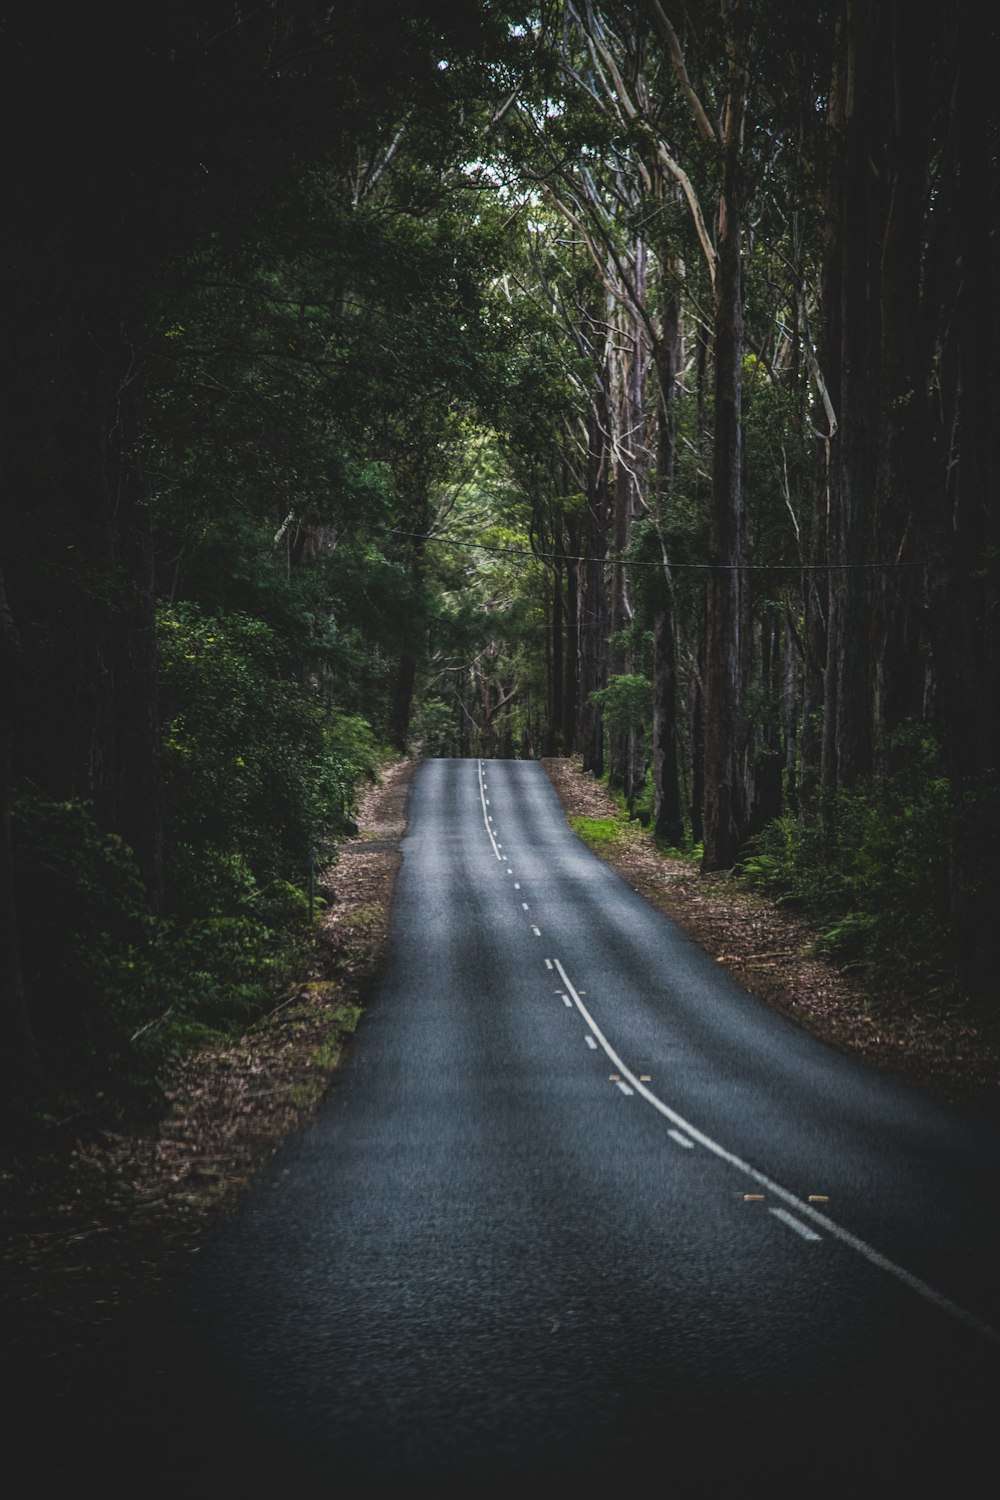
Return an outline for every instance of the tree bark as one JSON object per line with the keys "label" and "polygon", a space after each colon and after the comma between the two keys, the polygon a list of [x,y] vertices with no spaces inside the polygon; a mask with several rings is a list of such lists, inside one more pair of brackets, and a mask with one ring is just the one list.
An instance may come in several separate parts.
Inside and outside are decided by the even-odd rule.
{"label": "tree bark", "polygon": [[729,45],[729,79],[720,204],[714,333],[715,359],[713,484],[705,684],[705,789],[703,870],[730,869],[745,842],[748,812],[744,762],[747,731],[743,699],[744,693],[748,594],[743,569],[746,559],[746,531],[743,501],[742,367],[743,349],[742,254],[742,140],[747,82],[741,44],[731,35]]}

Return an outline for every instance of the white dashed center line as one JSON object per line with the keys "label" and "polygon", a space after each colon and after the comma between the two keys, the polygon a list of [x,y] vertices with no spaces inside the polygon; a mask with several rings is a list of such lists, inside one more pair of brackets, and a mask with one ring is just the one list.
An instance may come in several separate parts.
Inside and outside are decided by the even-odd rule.
{"label": "white dashed center line", "polygon": [[491,841],[495,855],[499,862],[502,858],[499,847],[490,824],[491,819],[486,810],[487,806],[485,794],[485,783],[483,772],[482,761],[478,761],[477,766],[480,796],[485,827]]}
{"label": "white dashed center line", "polygon": [[672,1128],[668,1130],[669,1136],[680,1146],[690,1149],[694,1149],[694,1142],[689,1139],[676,1129]]}
{"label": "white dashed center line", "polygon": [[[776,1197],[785,1201],[801,1218],[786,1211],[775,1209],[770,1210],[799,1233],[807,1230],[809,1221],[912,1290],[918,1295],[993,1342],[1000,1343],[1000,1333],[973,1313],[955,1303],[915,1275],[883,1255],[876,1249],[795,1195],[764,1173],[699,1130],[654,1094],[623,1062],[588,1011],[560,961],[556,958],[554,965],[569,995],[607,1056],[645,1101],[698,1144]],[[808,1235],[821,1239],[811,1228]]]}
{"label": "white dashed center line", "polygon": [[587,1034],[585,1037],[585,1042],[588,1047],[593,1050],[597,1049],[597,1043],[591,1035]]}

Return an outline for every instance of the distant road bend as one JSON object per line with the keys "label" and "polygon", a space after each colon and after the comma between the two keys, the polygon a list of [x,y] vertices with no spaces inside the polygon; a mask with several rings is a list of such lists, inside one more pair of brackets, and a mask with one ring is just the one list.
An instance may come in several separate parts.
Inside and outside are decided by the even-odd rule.
{"label": "distant road bend", "polygon": [[375,997],[322,1114],[247,1198],[142,1348],[163,1384],[134,1391],[116,1419],[147,1446],[183,1375],[187,1415],[172,1418],[168,1487],[245,1471],[290,1493],[368,1495],[519,1493],[586,1496],[641,1483],[677,1494],[716,1494],[731,1477],[778,1494],[901,1493],[904,1482],[969,1495],[992,1454],[1000,1388],[999,1140],[996,1125],[943,1107],[821,1045],[759,1003],[572,836],[542,766],[525,761],[426,761],[415,779],[388,959]]}

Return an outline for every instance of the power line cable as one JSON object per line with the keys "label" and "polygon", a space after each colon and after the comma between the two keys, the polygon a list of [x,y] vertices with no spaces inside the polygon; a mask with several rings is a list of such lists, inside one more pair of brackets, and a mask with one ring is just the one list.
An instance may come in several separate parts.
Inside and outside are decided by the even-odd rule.
{"label": "power line cable", "polygon": [[610,555],[601,557],[540,551],[525,548],[503,547],[478,541],[453,539],[432,533],[423,533],[396,528],[387,528],[388,533],[460,549],[480,551],[498,555],[522,557],[526,559],[567,563],[619,564],[633,568],[669,568],[673,571],[734,572],[805,572],[886,571],[926,567],[923,561],[841,563],[725,564],[657,561]]}

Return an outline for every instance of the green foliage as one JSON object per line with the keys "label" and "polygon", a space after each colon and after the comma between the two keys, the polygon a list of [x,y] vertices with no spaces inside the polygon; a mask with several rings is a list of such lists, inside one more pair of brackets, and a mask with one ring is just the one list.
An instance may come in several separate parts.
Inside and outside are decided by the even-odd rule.
{"label": "green foliage", "polygon": [[131,852],[119,837],[100,831],[90,809],[80,803],[52,801],[35,792],[24,792],[15,802],[13,814],[18,909],[21,916],[21,947],[25,984],[40,1052],[68,1095],[113,1093],[132,1104],[150,1101],[155,1092],[155,1070],[138,1059],[130,1038],[157,1011],[159,979],[155,956],[157,931]]}
{"label": "green foliage", "polygon": [[949,926],[949,827],[951,796],[934,741],[923,726],[905,725],[893,738],[891,769],[850,789],[837,791],[826,818],[811,822],[787,814],[769,824],[742,865],[745,879],[801,910],[820,926],[820,949],[844,966],[859,968],[887,989],[914,997],[949,988],[953,958]]}
{"label": "green foliage", "polygon": [[571,817],[569,821],[573,830],[588,846],[597,848],[619,842],[622,826],[622,819],[615,817],[598,818],[580,815]]}
{"label": "green foliage", "polygon": [[310,851],[349,815],[355,783],[375,771],[376,755],[372,734],[362,719],[332,713],[315,690],[293,676],[274,631],[262,622],[241,614],[207,617],[192,602],[160,610],[165,760],[169,815],[172,832],[171,905],[177,912],[216,911],[219,892],[226,890],[226,902],[240,899],[240,882],[303,881],[309,868]]}
{"label": "green foliage", "polygon": [[602,708],[606,726],[611,729],[623,733],[640,730],[649,725],[652,714],[652,684],[648,677],[638,674],[620,674],[610,678],[606,687],[591,694],[591,701]]}
{"label": "green foliage", "polygon": [[310,939],[308,898],[300,888],[280,880],[259,887],[244,859],[205,847],[179,846],[174,855],[175,877],[197,894],[187,898],[188,913],[152,914],[130,850],[118,837],[101,832],[89,808],[79,803],[54,803],[33,792],[17,798],[14,822],[26,989],[40,1051],[64,1112],[148,1108],[156,1105],[165,1061],[213,1038],[242,1029],[301,968]]}
{"label": "green foliage", "polygon": [[430,757],[446,756],[453,752],[456,742],[458,730],[455,707],[439,696],[433,696],[421,703],[415,712],[413,726],[413,741],[420,754]]}

